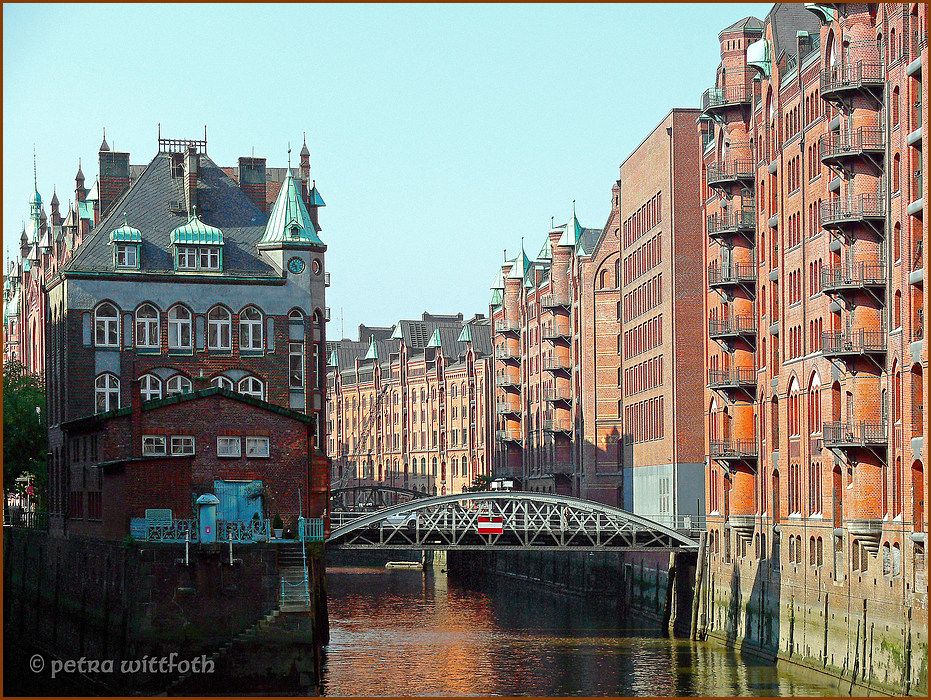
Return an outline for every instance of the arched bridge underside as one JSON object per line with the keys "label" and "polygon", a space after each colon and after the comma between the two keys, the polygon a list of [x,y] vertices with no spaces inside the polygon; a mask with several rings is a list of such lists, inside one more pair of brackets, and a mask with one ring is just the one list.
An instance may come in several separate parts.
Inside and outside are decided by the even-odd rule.
{"label": "arched bridge underside", "polygon": [[368,549],[415,549],[466,550],[473,549],[610,550],[690,549],[697,547],[697,542],[675,530],[634,514],[598,503],[560,495],[525,492],[479,492],[421,498],[368,514],[331,512],[331,533],[327,543],[341,548]]}
{"label": "arched bridge underside", "polygon": [[331,512],[351,512],[379,510],[410,501],[417,498],[425,497],[424,493],[404,488],[379,485],[358,485],[354,486],[332,489],[330,493]]}

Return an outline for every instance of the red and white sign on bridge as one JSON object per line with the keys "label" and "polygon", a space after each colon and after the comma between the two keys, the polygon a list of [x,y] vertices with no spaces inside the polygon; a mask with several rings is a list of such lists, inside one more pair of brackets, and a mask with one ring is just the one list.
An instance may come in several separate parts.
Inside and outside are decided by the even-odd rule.
{"label": "red and white sign on bridge", "polygon": [[492,535],[499,535],[503,534],[504,528],[503,516],[497,515],[479,515],[477,519],[477,530],[479,534]]}

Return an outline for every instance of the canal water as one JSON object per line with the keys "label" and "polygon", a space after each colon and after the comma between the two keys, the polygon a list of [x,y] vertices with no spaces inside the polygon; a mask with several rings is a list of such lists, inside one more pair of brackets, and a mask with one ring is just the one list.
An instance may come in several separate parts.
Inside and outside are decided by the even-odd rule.
{"label": "canal water", "polygon": [[715,696],[753,695],[772,696],[835,694],[837,690],[806,675],[713,644],[663,638],[654,622],[627,616],[602,601],[559,595],[499,578],[468,587],[437,568],[429,571],[387,570],[381,566],[338,566],[327,570],[327,588],[331,638],[325,653],[322,689],[325,695],[405,696],[410,695],[528,695]]}

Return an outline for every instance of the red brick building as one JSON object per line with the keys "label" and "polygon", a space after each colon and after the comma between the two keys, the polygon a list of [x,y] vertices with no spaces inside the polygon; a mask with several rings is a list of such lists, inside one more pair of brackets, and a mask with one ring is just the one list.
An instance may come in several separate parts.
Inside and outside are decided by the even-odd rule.
{"label": "red brick building", "polygon": [[492,450],[490,331],[488,320],[480,315],[465,321],[462,315],[437,315],[424,313],[420,319],[400,320],[390,328],[359,327],[359,341],[345,339],[329,342],[327,412],[328,453],[333,463],[332,482],[335,487],[362,485],[383,485],[442,495],[457,493],[472,485],[477,476],[489,473]]}
{"label": "red brick building", "polygon": [[[53,530],[68,533],[102,529],[92,518],[114,510],[90,508],[84,468],[73,468],[70,431],[94,414],[112,415],[141,397],[145,414],[152,403],[214,387],[255,399],[257,417],[274,405],[305,416],[312,443],[311,454],[324,455],[325,326],[328,315],[324,299],[328,278],[324,264],[325,246],[319,237],[318,210],[324,203],[310,177],[310,155],[305,143],[297,173],[286,168],[280,182],[271,180],[263,158],[240,158],[239,168],[220,168],[208,157],[206,140],[159,139],[157,155],[142,169],[129,166],[129,154],[111,152],[105,141],[100,147],[100,174],[93,211],[94,223],[65,258],[38,246],[45,314],[44,358],[50,438],[48,502]],[[296,485],[312,484],[311,503],[321,510],[327,481],[290,470],[285,477],[294,484],[262,483],[265,490],[291,493]],[[132,460],[144,446],[111,448],[102,436],[97,455]],[[151,491],[149,508],[161,508],[160,501],[189,500],[187,514],[194,505],[187,488],[183,494]],[[184,410],[155,411],[170,435],[190,436],[184,425],[172,426],[164,423]],[[299,501],[293,501],[282,517],[293,518]]]}
{"label": "red brick building", "polygon": [[[903,608],[926,618],[925,467],[927,455],[923,391],[927,374],[924,226],[923,137],[927,106],[922,96],[922,75],[927,69],[926,10],[914,4],[775,5],[763,22],[750,16],[720,32],[721,61],[713,87],[703,93],[700,131],[704,154],[702,198],[706,219],[706,444],[709,463],[707,500],[712,582],[712,627],[788,654],[801,635],[814,634],[826,641],[804,654],[832,667],[853,664],[847,648],[868,608],[872,619],[901,626]],[[814,619],[828,594],[836,608],[854,611],[835,623]],[[903,675],[892,656],[876,651],[871,672]],[[726,612],[736,594],[748,600],[764,589],[771,593],[737,615]],[[798,607],[792,634],[778,604],[794,598]],[[754,618],[774,612],[778,623],[761,636]],[[902,644],[901,635],[875,645]],[[923,630],[910,644],[927,644]]]}

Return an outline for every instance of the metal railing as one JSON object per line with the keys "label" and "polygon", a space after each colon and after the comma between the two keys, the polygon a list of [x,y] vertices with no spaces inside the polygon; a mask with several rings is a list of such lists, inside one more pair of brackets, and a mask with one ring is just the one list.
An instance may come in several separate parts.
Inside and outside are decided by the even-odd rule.
{"label": "metal railing", "polygon": [[542,333],[542,339],[548,341],[569,339],[571,336],[571,332],[569,328],[565,328],[554,326],[549,328],[545,328]]}
{"label": "metal railing", "polygon": [[324,520],[321,518],[305,518],[301,517],[298,521],[298,539],[303,542],[320,542],[324,541],[324,531],[325,533]]}
{"label": "metal railing", "polygon": [[244,543],[270,539],[271,531],[269,519],[255,519],[247,521],[239,521],[217,520],[217,541],[228,542]]}
{"label": "metal railing", "polygon": [[753,231],[756,227],[756,211],[755,206],[742,206],[727,212],[714,213],[706,217],[707,234],[712,237],[743,231]]}
{"label": "metal railing", "polygon": [[563,307],[570,307],[570,302],[567,294],[565,295],[549,294],[541,297],[541,307],[544,309],[549,309]]}
{"label": "metal railing", "polygon": [[520,360],[521,358],[520,352],[503,346],[497,346],[494,355],[496,359],[505,360]]}
{"label": "metal railing", "polygon": [[724,182],[752,180],[755,179],[755,167],[752,159],[736,159],[728,161],[709,164],[707,168],[707,181],[709,185]]}
{"label": "metal railing", "polygon": [[881,193],[873,194],[864,193],[822,202],[820,209],[820,220],[822,226],[846,222],[855,222],[870,219],[880,219],[884,217],[885,211],[883,195]]}
{"label": "metal railing", "polygon": [[842,266],[830,266],[821,269],[821,288],[826,290],[845,288],[858,288],[870,286],[883,286],[885,282],[885,268],[882,262],[857,262],[850,267]]}
{"label": "metal railing", "polygon": [[498,402],[496,405],[496,412],[499,414],[507,414],[520,413],[521,411],[520,405],[508,402]]}
{"label": "metal railing", "polygon": [[875,446],[887,444],[887,426],[885,422],[869,422],[863,421],[850,423],[840,422],[827,422],[823,424],[823,438],[825,446],[830,447],[859,446]]}
{"label": "metal railing", "polygon": [[756,382],[756,369],[751,367],[738,367],[729,369],[708,369],[708,384],[710,388],[720,388],[748,386],[755,386]]}
{"label": "metal railing", "polygon": [[824,134],[819,141],[819,150],[821,161],[842,156],[855,155],[864,152],[880,152],[884,150],[884,132],[878,128],[861,127],[849,133],[842,134],[832,133]]}
{"label": "metal railing", "polygon": [[49,526],[49,516],[48,512],[42,511],[29,511],[11,508],[4,511],[4,526],[6,527],[30,529],[47,530]]}
{"label": "metal railing", "polygon": [[162,523],[152,522],[148,523],[146,538],[145,539],[150,542],[167,542],[178,543],[188,541],[198,541],[198,520],[191,518],[186,519],[173,519],[169,522]]}
{"label": "metal railing", "polygon": [[543,420],[543,428],[544,432],[559,433],[572,433],[572,426],[571,421],[557,419]]}
{"label": "metal railing", "polygon": [[506,429],[501,429],[496,431],[496,438],[501,441],[518,442],[522,442],[522,434],[520,430]]}
{"label": "metal railing", "polygon": [[753,95],[752,85],[749,81],[744,84],[730,86],[709,88],[702,93],[700,104],[702,112],[706,112],[711,110],[751,103]]}
{"label": "metal railing", "polygon": [[572,399],[571,392],[565,388],[561,389],[556,387],[548,387],[544,389],[543,396],[545,401],[555,402],[559,401],[564,402],[570,402]]}
{"label": "metal railing", "polygon": [[505,387],[520,386],[520,380],[515,378],[510,377],[506,375],[504,376],[497,376],[495,379],[495,385],[499,387]]}
{"label": "metal railing", "polygon": [[826,97],[835,91],[858,89],[864,87],[882,87],[884,79],[884,69],[882,63],[857,61],[858,62],[836,65],[822,70],[820,83],[822,96]]}
{"label": "metal railing", "polygon": [[521,323],[518,321],[503,319],[495,323],[495,329],[497,333],[521,333]]}
{"label": "metal railing", "polygon": [[718,459],[755,459],[758,455],[758,450],[755,438],[754,439],[722,440],[712,440],[709,444],[709,454],[711,458]]}
{"label": "metal railing", "polygon": [[543,369],[549,371],[571,371],[571,365],[569,360],[554,356],[544,358]]}
{"label": "metal railing", "polygon": [[709,334],[711,337],[734,336],[745,336],[756,335],[757,331],[756,319],[750,315],[740,315],[722,319],[709,319]]}
{"label": "metal railing", "polygon": [[708,282],[710,286],[741,284],[745,283],[749,284],[755,282],[757,278],[756,265],[752,263],[732,263],[725,265],[718,263],[711,263],[708,268]]}
{"label": "metal railing", "polygon": [[888,334],[885,330],[872,331],[861,328],[851,332],[837,331],[827,331],[822,333],[822,350],[825,355],[856,355],[863,354],[886,353]]}
{"label": "metal railing", "polygon": [[918,238],[915,245],[912,262],[912,271],[922,270],[924,266],[923,251],[923,238]]}

